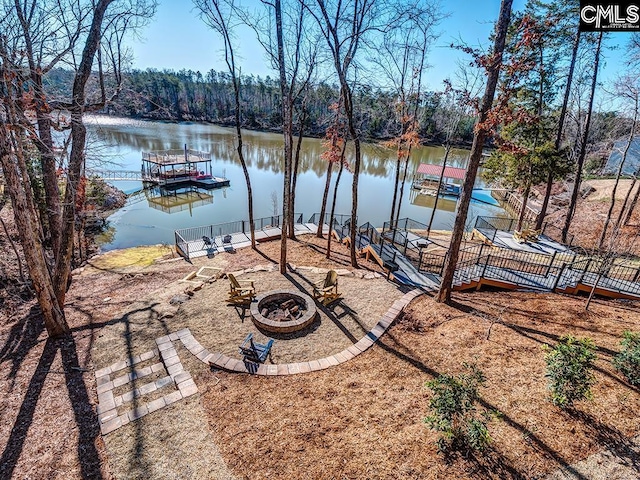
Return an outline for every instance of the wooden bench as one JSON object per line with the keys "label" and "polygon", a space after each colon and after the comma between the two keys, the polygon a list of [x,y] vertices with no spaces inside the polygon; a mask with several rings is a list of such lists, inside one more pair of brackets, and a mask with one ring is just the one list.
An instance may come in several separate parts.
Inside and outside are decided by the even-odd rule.
{"label": "wooden bench", "polygon": [[270,354],[270,350],[275,340],[271,339],[265,344],[260,344],[253,341],[253,334],[249,333],[239,348],[239,353],[247,360],[257,363],[263,363]]}

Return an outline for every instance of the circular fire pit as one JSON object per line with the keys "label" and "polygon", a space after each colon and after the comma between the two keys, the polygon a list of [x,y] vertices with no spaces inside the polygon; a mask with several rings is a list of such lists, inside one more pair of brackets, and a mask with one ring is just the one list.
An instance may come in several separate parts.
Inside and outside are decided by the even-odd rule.
{"label": "circular fire pit", "polygon": [[288,333],[298,331],[304,328],[310,324],[315,320],[317,313],[316,307],[313,299],[309,296],[296,291],[282,290],[276,290],[257,296],[256,302],[252,302],[250,310],[254,324],[258,327],[272,333]]}

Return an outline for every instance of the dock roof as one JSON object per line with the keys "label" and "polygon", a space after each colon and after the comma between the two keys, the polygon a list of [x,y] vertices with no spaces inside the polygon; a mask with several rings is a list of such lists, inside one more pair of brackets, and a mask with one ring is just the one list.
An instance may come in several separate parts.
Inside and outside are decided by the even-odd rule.
{"label": "dock roof", "polygon": [[[443,167],[441,165],[429,164],[420,164],[417,170],[417,173],[425,175],[438,177],[441,175]],[[443,177],[448,178],[463,180],[467,169],[455,167],[448,166],[444,168],[444,173]]]}
{"label": "dock roof", "polygon": [[194,163],[211,162],[211,153],[186,149],[184,150],[172,150],[160,151],[142,152],[142,156],[143,162],[148,162],[159,165],[180,165],[190,163]]}

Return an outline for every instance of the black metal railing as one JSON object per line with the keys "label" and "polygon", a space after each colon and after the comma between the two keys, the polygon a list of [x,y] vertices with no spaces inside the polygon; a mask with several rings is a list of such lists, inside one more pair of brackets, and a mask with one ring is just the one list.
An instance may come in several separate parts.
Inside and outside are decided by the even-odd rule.
{"label": "black metal railing", "polygon": [[324,225],[330,225],[332,230],[335,231],[338,236],[341,240],[350,235],[351,215],[343,214],[335,214],[332,220],[330,213],[325,213],[322,218],[322,222],[320,221],[321,213],[315,213],[309,218],[308,223],[316,224],[320,229]]}
{"label": "black metal railing", "polygon": [[[250,222],[246,220],[236,221],[210,225],[186,228],[175,231],[175,242],[177,250],[186,258],[190,258],[190,253],[189,242],[201,240],[204,237],[214,238],[228,235],[239,234],[243,234],[250,238]],[[283,215],[270,216],[254,219],[254,231],[265,231],[271,228],[280,228],[282,224]],[[302,223],[303,214],[294,214],[294,223]]]}
{"label": "black metal railing", "polygon": [[175,237],[175,241],[176,249],[177,253],[179,254],[187,260],[189,260],[189,251],[188,244],[180,234],[177,230],[174,233]]}
{"label": "black metal railing", "polygon": [[562,229],[556,225],[545,222],[542,229],[542,234],[554,241],[569,246],[573,246],[574,235],[568,233],[566,238],[566,242],[562,242]]}
{"label": "black metal railing", "polygon": [[[621,293],[640,295],[640,266],[626,263],[628,259],[595,257],[573,251],[548,253],[540,252],[527,252],[494,246],[490,247],[483,244],[471,244],[460,249],[454,279],[457,284],[485,278],[505,281],[519,286],[553,291],[557,288],[580,284]],[[384,261],[395,260],[397,253],[403,254],[419,272],[442,275],[448,254],[443,252],[428,252],[420,240],[427,240],[414,232],[420,232],[424,224],[409,219],[400,219],[395,229],[386,221],[381,231],[368,222],[357,228],[357,249],[372,245]],[[174,231],[177,252],[188,259],[190,255],[189,242],[200,240],[205,236],[213,238],[236,233],[249,233],[249,223],[245,220],[214,225],[195,227]],[[507,230],[513,228],[515,220],[496,217],[477,217],[475,227],[498,230]],[[255,231],[281,226],[282,214],[255,220]],[[350,215],[335,215],[331,222],[334,230],[346,232],[350,226]],[[317,224],[319,214],[314,214],[308,222]],[[302,214],[296,214],[294,223],[302,223]]]}

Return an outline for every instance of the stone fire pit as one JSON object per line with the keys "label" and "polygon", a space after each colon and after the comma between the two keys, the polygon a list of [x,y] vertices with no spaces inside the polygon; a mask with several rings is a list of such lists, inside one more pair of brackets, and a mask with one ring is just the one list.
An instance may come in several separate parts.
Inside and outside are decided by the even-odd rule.
{"label": "stone fire pit", "polygon": [[256,297],[256,301],[251,304],[250,310],[253,321],[256,326],[266,331],[274,333],[288,333],[301,330],[313,322],[317,316],[317,312],[315,303],[311,297],[298,291],[284,290],[274,290]]}

